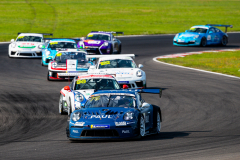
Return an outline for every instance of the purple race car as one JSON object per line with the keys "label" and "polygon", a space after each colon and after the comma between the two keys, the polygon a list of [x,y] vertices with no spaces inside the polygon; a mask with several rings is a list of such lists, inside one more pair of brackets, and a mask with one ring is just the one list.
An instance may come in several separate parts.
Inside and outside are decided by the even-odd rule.
{"label": "purple race car", "polygon": [[111,32],[97,31],[93,31],[87,35],[87,37],[82,40],[78,42],[78,48],[82,48],[86,50],[88,53],[89,54],[114,54],[112,53],[120,54],[121,52],[121,41],[115,38],[113,34],[123,34],[123,32]]}

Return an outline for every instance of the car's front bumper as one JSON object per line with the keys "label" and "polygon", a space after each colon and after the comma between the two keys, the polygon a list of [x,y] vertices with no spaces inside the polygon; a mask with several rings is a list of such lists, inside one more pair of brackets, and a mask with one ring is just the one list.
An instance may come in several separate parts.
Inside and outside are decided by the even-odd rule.
{"label": "car's front bumper", "polygon": [[181,39],[183,40],[175,39],[173,41],[173,45],[180,46],[199,46],[201,43],[201,41],[197,39],[189,39],[185,40]]}
{"label": "car's front bumper", "polygon": [[124,84],[128,86],[130,90],[131,89],[138,89],[145,88],[146,86],[146,79],[141,77],[142,78],[127,78],[123,77],[119,78],[121,77],[116,77],[116,79],[120,85],[122,87]]}
{"label": "car's front bumper", "polygon": [[52,80],[70,80],[74,78],[76,76],[78,75],[76,74],[82,74],[87,73],[87,69],[85,72],[85,70],[81,71],[76,71],[76,72],[72,74],[70,73],[65,73],[68,71],[54,71],[50,70],[48,73],[49,79]]}
{"label": "car's front bumper", "polygon": [[11,57],[15,57],[28,58],[41,58],[42,56],[42,51],[40,50],[32,50],[28,49],[30,50],[15,50],[15,51],[13,50],[9,52],[9,56]]}

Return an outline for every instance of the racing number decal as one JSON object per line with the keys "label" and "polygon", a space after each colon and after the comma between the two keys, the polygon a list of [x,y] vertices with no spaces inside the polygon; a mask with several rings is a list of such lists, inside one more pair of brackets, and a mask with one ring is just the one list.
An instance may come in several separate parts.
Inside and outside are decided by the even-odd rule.
{"label": "racing number decal", "polygon": [[84,80],[79,80],[75,83],[78,84],[82,84],[86,83],[86,79],[82,79]]}
{"label": "racing number decal", "polygon": [[24,36],[19,36],[18,39],[20,39],[24,38]]}
{"label": "racing number decal", "polygon": [[96,97],[92,97],[90,101],[94,101],[92,100],[96,101],[100,100],[100,96],[94,96]]}
{"label": "racing number decal", "polygon": [[105,65],[110,64],[110,61],[104,61],[99,63],[102,65]]}
{"label": "racing number decal", "polygon": [[93,34],[89,34],[88,37],[93,37]]}
{"label": "racing number decal", "polygon": [[211,40],[211,35],[208,35],[207,38],[207,40]]}

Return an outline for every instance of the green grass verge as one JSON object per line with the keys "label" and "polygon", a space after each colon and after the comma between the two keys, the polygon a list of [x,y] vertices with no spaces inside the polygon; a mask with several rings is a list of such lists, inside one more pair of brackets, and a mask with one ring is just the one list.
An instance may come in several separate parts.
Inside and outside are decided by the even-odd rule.
{"label": "green grass verge", "polygon": [[160,61],[164,62],[183,66],[188,67],[200,69],[209,71],[221,73],[240,77],[240,51],[228,51],[226,52],[212,52],[200,54],[186,56],[186,57],[173,58],[169,58],[157,59]]}
{"label": "green grass verge", "polygon": [[211,23],[214,24],[230,24],[234,26],[234,28],[228,31],[240,31],[240,0],[147,0],[90,0],[1,0],[0,3],[0,41],[8,41],[13,38],[16,38],[17,32],[49,32],[54,33],[54,37],[77,37],[84,36],[92,30],[115,31],[123,31],[126,35],[145,34],[161,34],[182,32],[194,25]]}

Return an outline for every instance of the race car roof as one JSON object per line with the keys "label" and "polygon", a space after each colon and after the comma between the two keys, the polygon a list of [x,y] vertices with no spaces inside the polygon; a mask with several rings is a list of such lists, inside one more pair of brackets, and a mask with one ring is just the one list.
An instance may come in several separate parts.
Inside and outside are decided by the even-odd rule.
{"label": "race car roof", "polygon": [[76,43],[74,40],[70,39],[53,39],[49,41],[49,43],[52,42],[71,42]]}
{"label": "race car roof", "polygon": [[109,60],[119,59],[128,60],[134,60],[130,57],[112,57],[108,56],[110,57],[105,57],[99,58],[100,61],[104,60],[102,61]]}
{"label": "race car roof", "polygon": [[100,78],[108,78],[113,79],[115,78],[111,75],[85,75],[81,76],[78,76],[77,80],[79,79],[83,79],[94,78],[92,79],[97,78],[95,79]]}
{"label": "race car roof", "polygon": [[204,25],[197,25],[195,26],[190,27],[193,28],[203,28],[208,29],[212,26]]}

